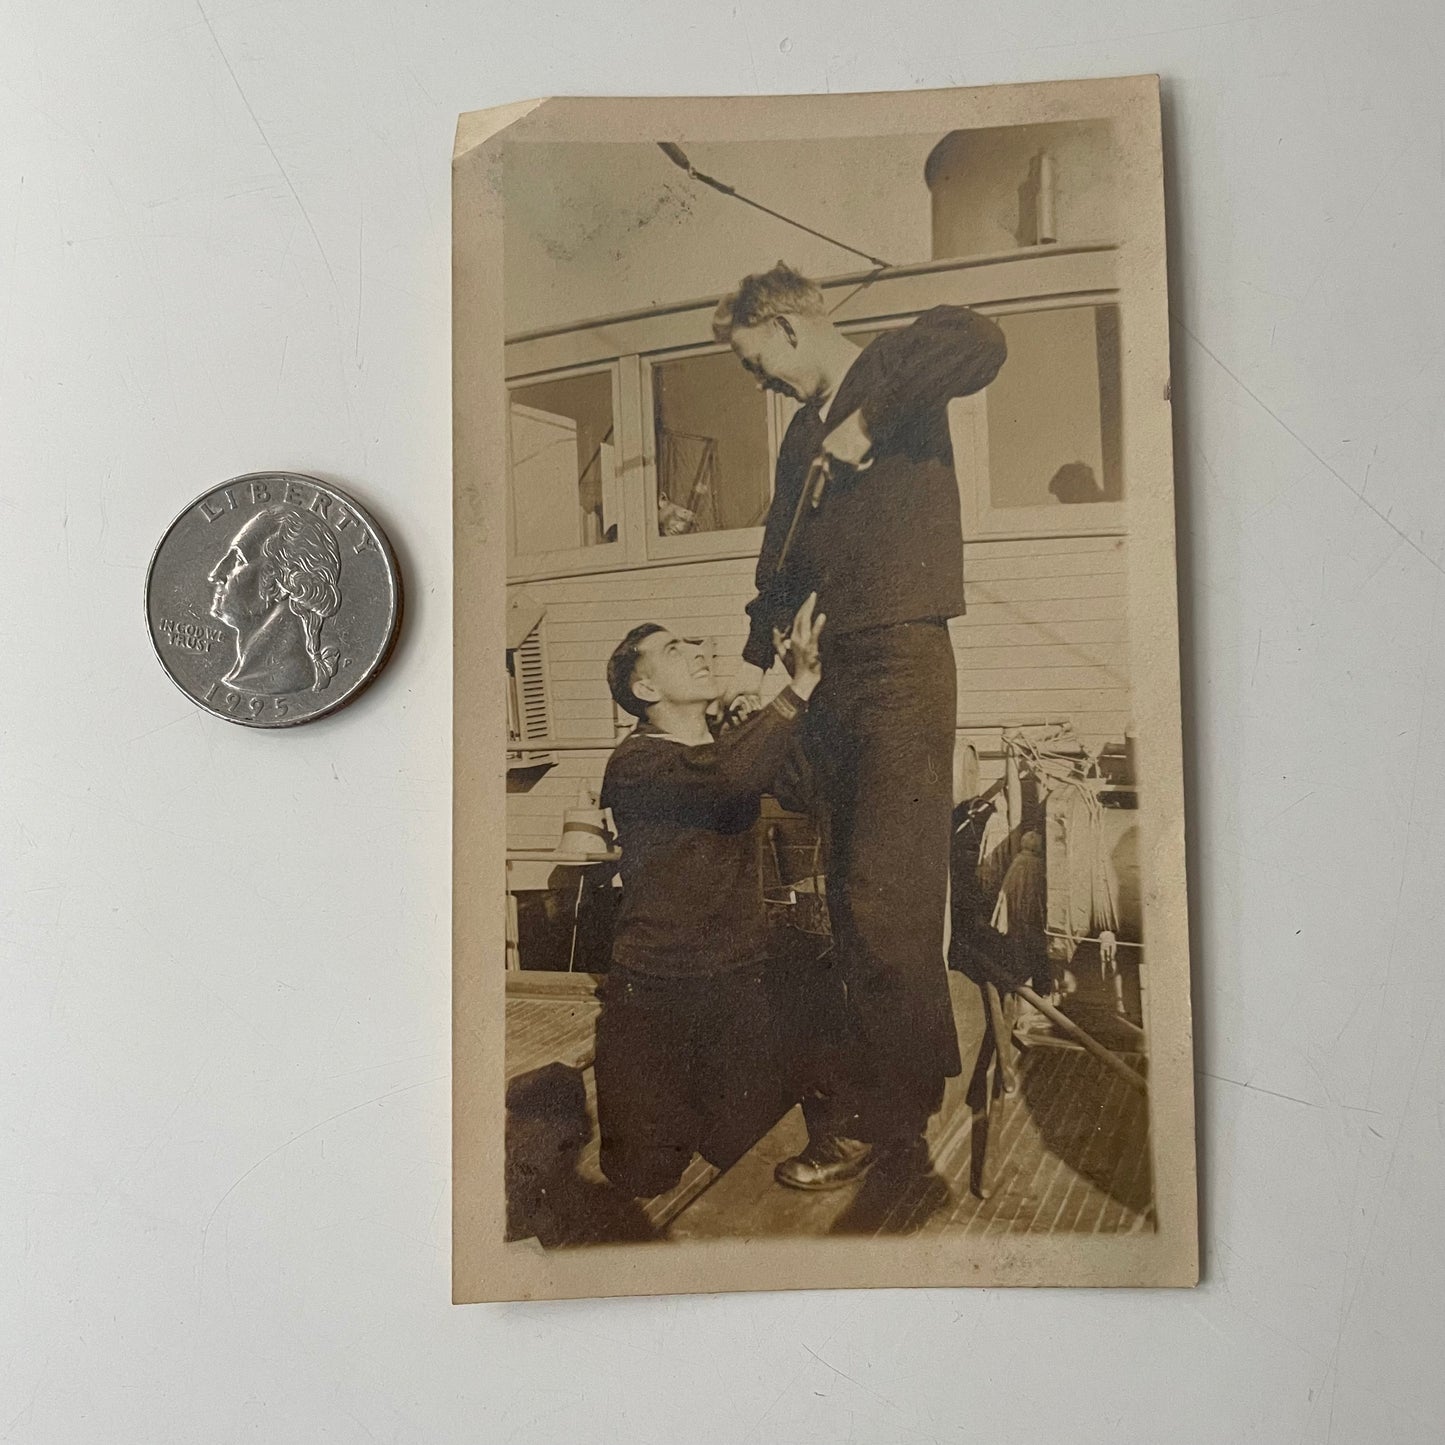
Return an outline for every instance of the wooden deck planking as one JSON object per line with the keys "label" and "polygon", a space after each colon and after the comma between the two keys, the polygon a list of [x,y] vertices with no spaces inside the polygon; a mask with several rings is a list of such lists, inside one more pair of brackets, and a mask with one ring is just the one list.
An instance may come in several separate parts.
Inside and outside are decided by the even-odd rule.
{"label": "wooden deck planking", "polygon": [[[1026,1227],[1031,1231],[1052,1232],[1068,1200],[1074,1179],[1065,1175],[1060,1157],[1047,1149],[1042,1149],[1047,1186]],[[1055,1137],[1072,1138],[1091,1112],[1088,1101],[1074,1078],[1062,1110],[1051,1121]],[[1038,1074],[1056,1062],[1051,1055],[1027,1059],[1029,1067],[1023,1071],[1025,1086],[1036,1081]],[[1082,1055],[1074,1060],[1076,1075],[1083,1070]],[[1042,1123],[1039,1128],[1039,1139],[1047,1138]]]}
{"label": "wooden deck planking", "polygon": [[1031,1229],[1054,1179],[1058,1161],[1037,1145],[1041,1127],[1047,1118],[1058,1116],[1070,1107],[1071,1097],[1065,1079],[1057,1080],[1038,1117],[1030,1114],[1025,1093],[1038,1060],[1026,1057],[1019,1062],[1020,1094],[1013,1099],[994,1102],[995,1111],[1001,1107],[1002,1119],[998,1140],[990,1140],[990,1149],[997,1148],[1003,1152],[994,1167],[995,1189],[989,1201],[980,1200],[970,1192],[968,1174],[962,1174],[956,1191],[958,1203],[950,1218],[940,1224],[977,1237]]}
{"label": "wooden deck planking", "polygon": [[506,1002],[506,1078],[510,1080],[553,1062],[559,1062],[573,1068],[585,1068],[591,1061],[598,1004],[594,999],[577,998],[542,999],[509,997]]}
{"label": "wooden deck planking", "polygon": [[[1054,1080],[1054,1087],[1036,1117],[1030,1115],[1025,1094],[1004,1102],[1004,1125],[999,1143],[1007,1143],[995,1168],[996,1183],[994,1196],[986,1205],[979,1204],[976,1213],[980,1226],[973,1232],[981,1236],[1029,1228],[1052,1181],[1053,1161],[1046,1151],[1034,1146],[1044,1123],[1069,1108],[1071,1096],[1066,1076]],[[1021,1092],[1030,1085],[1036,1061],[1025,1056],[1018,1065]],[[970,1196],[964,1195],[959,1212],[975,1210]]]}
{"label": "wooden deck planking", "polygon": [[1083,1172],[1098,1185],[1102,1176],[1102,1185],[1090,1194],[1079,1197],[1070,1213],[1061,1216],[1060,1226],[1074,1232],[1094,1232],[1093,1226],[1099,1216],[1124,1163],[1135,1158],[1138,1151],[1129,1147],[1128,1128],[1130,1122],[1129,1087],[1116,1077],[1105,1080],[1106,1096],[1100,1105],[1097,1132],[1086,1151]]}
{"label": "wooden deck planking", "polygon": [[[1153,1227],[1146,1105],[1141,1098],[1089,1056],[1072,1048],[1033,1047],[1019,1061],[1020,1092],[1011,1100],[995,1100],[991,1119],[995,1190],[987,1202],[970,1192],[978,1119],[965,1094],[983,1024],[975,988],[955,974],[950,978],[965,1065],[963,1076],[948,1081],[944,1105],[930,1127],[933,1173],[892,1187],[874,1177],[850,1188],[818,1194],[781,1189],[773,1180],[773,1167],[803,1146],[807,1135],[796,1107],[724,1175],[697,1158],[673,1192],[636,1205],[654,1235],[688,1239],[851,1233],[866,1235],[937,1234],[980,1238],[1027,1232],[1125,1233]],[[575,1162],[579,1183],[591,1190],[606,1188],[599,1164],[595,1092],[590,1069],[597,1002],[589,997],[509,998],[507,1005],[507,1078],[557,1062],[583,1071],[589,1138]],[[569,1245],[605,1242],[595,1221],[580,1220]]]}

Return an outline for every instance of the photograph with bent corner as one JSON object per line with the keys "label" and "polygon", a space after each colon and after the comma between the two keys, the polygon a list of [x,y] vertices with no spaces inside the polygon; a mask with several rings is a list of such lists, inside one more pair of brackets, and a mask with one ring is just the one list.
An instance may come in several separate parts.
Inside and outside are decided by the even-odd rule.
{"label": "photograph with bent corner", "polygon": [[[482,328],[465,149],[458,159],[459,357],[486,341],[486,395],[458,390],[458,599],[469,598],[468,458],[486,462],[506,597],[493,659],[457,636],[458,758],[505,759],[503,839],[474,852],[460,794],[456,891],[499,889],[501,937],[458,930],[458,1014],[501,1034],[503,1063],[484,1082],[459,1052],[457,1089],[479,1138],[458,1136],[459,1160],[497,1140],[505,1210],[458,1197],[459,1297],[860,1283],[1192,1283],[1196,1270],[1189,1028],[1177,656],[1157,85],[1147,79],[907,96],[751,101],[733,120],[707,101],[548,102],[479,144],[500,251]],[[491,733],[471,732],[471,698],[502,691]]]}

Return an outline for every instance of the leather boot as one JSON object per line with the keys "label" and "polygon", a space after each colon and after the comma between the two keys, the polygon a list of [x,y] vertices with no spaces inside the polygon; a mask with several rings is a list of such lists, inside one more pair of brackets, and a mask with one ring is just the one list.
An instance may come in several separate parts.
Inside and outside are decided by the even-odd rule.
{"label": "leather boot", "polygon": [[819,1191],[841,1187],[862,1177],[872,1165],[876,1156],[875,1146],[863,1141],[830,1134],[810,1139],[806,1147],[797,1155],[779,1164],[774,1170],[776,1182],[788,1187],[802,1190]]}

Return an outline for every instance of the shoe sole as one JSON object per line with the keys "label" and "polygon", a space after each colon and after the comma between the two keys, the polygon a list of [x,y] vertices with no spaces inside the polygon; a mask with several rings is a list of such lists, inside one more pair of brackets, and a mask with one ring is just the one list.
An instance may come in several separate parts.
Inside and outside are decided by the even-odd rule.
{"label": "shoe sole", "polygon": [[843,1177],[812,1183],[786,1178],[774,1173],[775,1182],[782,1186],[802,1192],[826,1192],[846,1187],[864,1178],[874,1168],[871,1162],[856,1173]]}

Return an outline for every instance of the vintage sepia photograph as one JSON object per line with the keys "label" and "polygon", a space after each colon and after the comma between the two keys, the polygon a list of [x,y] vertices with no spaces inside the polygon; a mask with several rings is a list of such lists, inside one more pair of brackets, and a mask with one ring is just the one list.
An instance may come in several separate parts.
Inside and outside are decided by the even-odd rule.
{"label": "vintage sepia photograph", "polygon": [[761,100],[550,101],[462,118],[456,165],[455,1296],[460,1299],[846,1285],[1194,1283],[1197,1249],[1161,154],[1157,81],[1144,78],[948,92]]}

